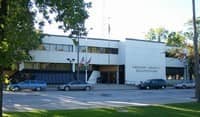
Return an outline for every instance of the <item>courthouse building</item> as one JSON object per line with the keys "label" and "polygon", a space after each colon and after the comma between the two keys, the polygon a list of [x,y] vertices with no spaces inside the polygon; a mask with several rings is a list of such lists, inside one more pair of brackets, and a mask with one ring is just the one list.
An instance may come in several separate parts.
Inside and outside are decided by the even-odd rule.
{"label": "courthouse building", "polygon": [[[184,78],[184,63],[178,59],[172,58],[168,58],[165,54],[168,48],[164,43],[157,42],[144,40],[134,39],[127,38],[123,40],[113,40],[94,38],[79,38],[79,54],[77,51],[77,46],[74,45],[73,40],[68,37],[64,36],[52,35],[47,35],[42,39],[42,43],[38,49],[30,51],[33,58],[31,61],[20,64],[20,73],[22,73],[32,77],[32,78],[46,81],[49,84],[57,84],[66,83],[71,81],[77,79],[93,83],[120,84],[136,84],[140,82],[148,79],[159,78],[169,80],[179,80]],[[79,76],[77,73],[78,66],[80,68]],[[80,64],[78,65],[78,58]]]}

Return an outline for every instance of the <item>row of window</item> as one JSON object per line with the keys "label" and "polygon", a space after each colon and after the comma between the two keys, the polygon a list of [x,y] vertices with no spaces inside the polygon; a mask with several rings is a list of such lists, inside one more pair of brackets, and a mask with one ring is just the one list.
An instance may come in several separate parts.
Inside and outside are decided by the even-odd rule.
{"label": "row of window", "polygon": [[[79,49],[80,52],[84,52],[88,51],[88,53],[97,53],[112,54],[118,54],[118,48],[109,48],[99,47],[87,46],[89,47],[85,46],[80,46]],[[69,52],[73,52],[73,45],[56,44],[51,44],[45,43],[39,46],[41,47],[37,48],[40,50],[55,51],[62,51]]]}
{"label": "row of window", "polygon": [[79,52],[84,52],[88,51],[90,53],[98,53],[111,54],[118,54],[118,48],[111,48],[97,47],[90,46],[88,47],[84,46],[80,46],[79,50],[81,51]]}
{"label": "row of window", "polygon": [[25,69],[29,69],[40,70],[49,70],[64,71],[69,71],[70,69],[70,65],[69,64],[65,64],[59,63],[61,64],[55,63],[25,63],[24,66]]}
{"label": "row of window", "polygon": [[41,47],[37,48],[40,50],[55,51],[62,51],[69,52],[73,52],[73,45],[69,45],[59,44],[49,44],[45,43],[39,46]]}
{"label": "row of window", "polygon": [[[24,69],[37,70],[45,70],[60,71],[72,71],[72,64],[58,63],[41,63],[32,62],[28,63],[24,63]],[[85,66],[79,66],[80,70],[80,71],[84,71],[85,70]],[[91,69],[91,65],[89,65],[87,69],[89,70]],[[77,70],[78,65],[76,63],[75,68]]]}

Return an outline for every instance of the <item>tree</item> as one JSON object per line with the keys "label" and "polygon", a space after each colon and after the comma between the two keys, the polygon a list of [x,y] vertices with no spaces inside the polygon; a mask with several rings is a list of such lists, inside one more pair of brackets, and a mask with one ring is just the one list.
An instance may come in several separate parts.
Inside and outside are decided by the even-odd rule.
{"label": "tree", "polygon": [[194,45],[193,49],[190,59],[191,63],[193,63],[193,69],[195,77],[195,81],[196,85],[195,95],[197,99],[198,102],[200,102],[200,82],[199,65],[199,45],[198,47],[199,42],[198,38],[200,33],[200,17],[198,17],[196,18],[195,4],[195,0],[192,0],[192,8],[193,16],[192,20],[191,20],[186,23],[189,28],[188,27],[188,32],[185,33],[185,34],[189,39],[193,40],[193,47]]}
{"label": "tree", "polygon": [[186,45],[185,40],[186,40],[185,36],[180,33],[176,32],[170,32],[172,33],[168,33],[170,34],[168,35],[166,44],[169,46],[181,47],[185,47]]}
{"label": "tree", "polygon": [[[188,65],[189,79],[191,80],[194,78],[192,77],[194,73],[194,64],[195,66],[194,59],[194,52],[193,47],[194,49],[193,45],[187,44],[188,45],[184,45],[184,47],[177,47],[173,48],[172,46],[172,48],[167,50],[166,53],[166,57],[169,57],[176,58],[184,62],[184,61],[188,63],[185,63]],[[185,53],[186,52],[188,53]]]}
{"label": "tree", "polygon": [[156,41],[160,42],[164,42],[169,46],[184,47],[186,45],[185,40],[186,40],[185,35],[179,32],[170,32],[164,28],[157,28],[153,29],[153,27],[145,36],[147,39]]}
{"label": "tree", "polygon": [[[59,28],[66,32],[71,36],[75,36],[79,34],[86,34],[84,24],[84,20],[88,18],[88,14],[86,8],[90,7],[90,3],[86,3],[82,0],[25,0],[0,0],[0,56],[1,54],[0,61],[0,84],[1,82],[0,89],[0,117],[2,117],[2,97],[3,95],[2,90],[3,86],[2,83],[3,73],[4,69],[10,68],[11,66],[16,65],[25,60],[30,60],[31,58],[28,51],[37,48],[40,43],[40,40],[42,36],[40,32],[35,29],[35,25],[38,24],[41,29],[45,24],[45,22],[52,23],[52,21],[60,22],[62,24],[57,28]],[[43,17],[42,20],[38,20],[38,14],[42,14]]]}
{"label": "tree", "polygon": [[147,34],[145,36],[146,38],[153,41],[164,42],[167,38],[168,34],[168,30],[165,29],[165,28],[159,27],[161,28],[154,28],[156,29],[151,28]]}

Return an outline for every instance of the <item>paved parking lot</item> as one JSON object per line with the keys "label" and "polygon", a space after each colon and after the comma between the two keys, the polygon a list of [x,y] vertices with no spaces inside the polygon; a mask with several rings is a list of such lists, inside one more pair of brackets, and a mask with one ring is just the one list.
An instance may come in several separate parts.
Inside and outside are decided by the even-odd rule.
{"label": "paved parking lot", "polygon": [[29,91],[15,92],[10,92],[4,91],[3,110],[6,111],[25,111],[35,109],[72,109],[83,108],[106,107],[110,107],[129,106],[134,105],[143,106],[153,104],[159,104],[174,103],[185,102],[196,101],[191,97],[194,97],[194,89],[175,89],[153,90],[143,90],[133,89],[111,90],[103,89],[103,90],[81,91],[55,91],[55,90],[36,92]]}

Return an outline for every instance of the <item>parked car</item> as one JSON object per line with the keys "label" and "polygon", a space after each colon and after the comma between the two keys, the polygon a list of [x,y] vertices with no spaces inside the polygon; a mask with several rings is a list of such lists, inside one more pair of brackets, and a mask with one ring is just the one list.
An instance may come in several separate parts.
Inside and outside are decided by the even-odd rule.
{"label": "parked car", "polygon": [[7,87],[7,90],[14,91],[18,91],[24,89],[29,89],[37,91],[45,90],[47,86],[46,82],[42,81],[34,80],[27,80],[17,83],[13,84],[9,84]]}
{"label": "parked car", "polygon": [[138,88],[143,89],[155,89],[162,88],[162,89],[166,88],[166,81],[162,79],[150,79],[148,80],[147,80],[143,82],[141,82],[138,86]]}
{"label": "parked car", "polygon": [[183,81],[180,83],[175,84],[174,87],[175,88],[184,88],[182,89],[189,88],[195,88],[195,82],[191,80],[187,80]]}
{"label": "parked car", "polygon": [[92,84],[89,84],[85,82],[81,81],[73,81],[67,84],[59,85],[57,89],[60,90],[68,91],[69,90],[87,90],[87,91],[92,89],[93,85],[92,87]]}

